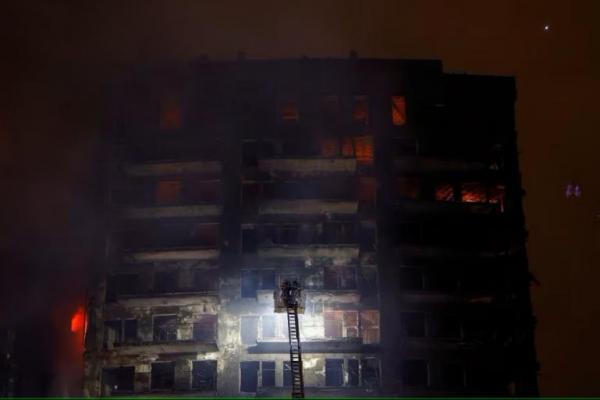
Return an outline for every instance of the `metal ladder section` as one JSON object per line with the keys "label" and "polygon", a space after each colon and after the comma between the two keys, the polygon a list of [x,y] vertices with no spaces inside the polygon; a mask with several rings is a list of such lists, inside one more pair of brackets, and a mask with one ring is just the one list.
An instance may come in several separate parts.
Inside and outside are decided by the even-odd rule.
{"label": "metal ladder section", "polygon": [[300,340],[297,306],[287,306],[287,317],[289,333],[290,355],[290,362],[292,382],[292,398],[304,398],[304,388]]}

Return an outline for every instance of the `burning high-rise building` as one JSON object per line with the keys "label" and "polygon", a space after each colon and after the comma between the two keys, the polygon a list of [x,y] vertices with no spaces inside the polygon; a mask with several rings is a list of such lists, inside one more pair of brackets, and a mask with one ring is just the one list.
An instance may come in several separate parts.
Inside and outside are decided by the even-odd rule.
{"label": "burning high-rise building", "polygon": [[86,360],[84,390],[87,395],[170,393],[216,396],[284,396],[290,393],[291,377],[286,318],[274,313],[273,292],[283,280],[298,281],[304,289],[307,310],[299,317],[306,396],[354,396],[444,394],[537,395],[537,368],[533,340],[534,319],[531,312],[521,189],[514,119],[515,86],[512,78],[445,74],[440,62],[360,59],[353,53],[349,59],[312,59],[218,62],[203,60],[186,65],[142,67],[114,83],[107,98],[106,205],[106,276],[91,294],[86,323]]}

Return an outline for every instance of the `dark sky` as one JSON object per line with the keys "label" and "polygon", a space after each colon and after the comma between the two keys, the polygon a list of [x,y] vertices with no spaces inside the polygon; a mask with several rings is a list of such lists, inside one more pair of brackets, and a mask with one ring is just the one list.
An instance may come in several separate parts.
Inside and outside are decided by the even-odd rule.
{"label": "dark sky", "polygon": [[[579,395],[600,393],[597,364],[600,360],[600,297],[598,293],[600,273],[600,189],[597,183],[600,114],[596,97],[600,90],[600,1],[552,1],[548,0],[482,1],[379,0],[301,1],[16,1],[2,1],[0,16],[2,63],[0,70],[0,153],[3,233],[0,248],[4,257],[0,287],[12,301],[2,301],[1,312],[14,318],[31,319],[44,313],[60,325],[67,322],[82,295],[83,283],[94,269],[93,242],[96,213],[90,200],[94,195],[94,149],[99,131],[97,119],[102,85],[131,64],[169,59],[186,60],[206,54],[212,59],[232,59],[240,49],[250,58],[293,57],[346,57],[352,48],[362,57],[443,59],[446,71],[517,76],[518,89],[517,120],[529,239],[530,268],[542,285],[532,288],[534,307],[539,323],[537,333],[541,390],[544,395]],[[583,198],[566,200],[563,187],[572,179],[583,184]]]}

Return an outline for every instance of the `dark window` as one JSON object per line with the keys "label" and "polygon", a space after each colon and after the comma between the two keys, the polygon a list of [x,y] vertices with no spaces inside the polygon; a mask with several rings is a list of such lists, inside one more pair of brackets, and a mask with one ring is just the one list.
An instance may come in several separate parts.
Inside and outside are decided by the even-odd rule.
{"label": "dark window", "polygon": [[379,387],[379,361],[374,358],[367,358],[362,360],[361,359],[362,381],[362,385],[366,387],[373,388]]}
{"label": "dark window", "polygon": [[129,319],[131,320],[125,320],[124,323],[124,341],[127,342],[133,342],[137,341],[137,320],[133,319]]}
{"label": "dark window", "polygon": [[325,267],[324,272],[324,285],[325,289],[332,289],[349,290],[356,289],[356,269],[353,267]]}
{"label": "dark window", "polygon": [[262,387],[275,387],[275,362],[269,361],[264,361],[261,363],[262,373]]}
{"label": "dark window", "polygon": [[291,387],[292,385],[292,374],[291,365],[289,361],[284,361],[283,364],[283,386],[286,387]]}
{"label": "dark window", "polygon": [[460,320],[457,316],[453,315],[441,314],[443,315],[434,315],[432,319],[432,337],[458,338],[461,336],[461,331]]}
{"label": "dark window", "polygon": [[276,317],[272,316],[263,316],[262,319],[262,338],[274,338],[276,335],[275,326],[276,328]]}
{"label": "dark window", "polygon": [[265,290],[275,289],[276,285],[276,274],[274,270],[262,270],[264,271],[260,271],[260,289]]}
{"label": "dark window", "polygon": [[153,332],[154,341],[160,342],[167,341],[177,341],[177,317],[174,315],[169,315],[167,316],[155,316],[153,322],[154,323]]}
{"label": "dark window", "polygon": [[259,361],[248,361],[244,362],[240,362],[240,392],[253,393],[257,391],[258,382],[258,375]]}
{"label": "dark window", "polygon": [[358,386],[359,384],[359,360],[350,359],[347,361],[348,365],[348,385],[351,386]]}
{"label": "dark window", "polygon": [[183,117],[182,107],[180,99],[176,96],[168,96],[161,101],[160,118],[160,127],[162,131],[171,131],[180,129],[182,127]]}
{"label": "dark window", "polygon": [[458,388],[464,386],[464,374],[462,366],[458,364],[448,363],[442,364],[441,372],[442,382],[444,387],[453,388]]}
{"label": "dark window", "polygon": [[217,361],[211,360],[206,361],[194,361],[192,369],[192,389],[202,391],[212,391],[216,390],[217,370]]}
{"label": "dark window", "polygon": [[177,276],[176,272],[172,271],[162,271],[154,273],[154,290],[159,293],[164,293],[173,292],[176,290]]}
{"label": "dark window", "polygon": [[105,346],[111,346],[122,342],[122,320],[114,320],[112,321],[105,321]]}
{"label": "dark window", "polygon": [[197,341],[212,342],[216,341],[217,317],[216,315],[202,315],[197,322],[193,323],[193,339]]}
{"label": "dark window", "polygon": [[243,144],[242,157],[243,165],[249,167],[253,166],[257,166],[258,146],[258,142],[245,142]]}
{"label": "dark window", "polygon": [[398,232],[400,236],[400,242],[403,243],[413,243],[413,244],[421,242],[421,226],[417,223],[399,223],[398,226]]}
{"label": "dark window", "polygon": [[243,229],[242,234],[242,249],[244,253],[251,253],[256,252],[257,248],[258,241],[257,237],[257,233],[255,229]]}
{"label": "dark window", "polygon": [[215,271],[209,271],[200,269],[194,271],[194,290],[204,292],[212,292],[218,290],[218,273]]}
{"label": "dark window", "polygon": [[105,368],[102,372],[103,388],[104,394],[109,395],[112,393],[125,392],[130,392],[134,390],[134,385],[135,367],[120,367],[118,368]]}
{"label": "dark window", "polygon": [[175,362],[162,362],[160,363],[151,363],[151,389],[172,389],[174,385],[174,372]]}
{"label": "dark window", "polygon": [[425,337],[425,315],[422,313],[416,313],[408,312],[406,313],[401,313],[401,329],[404,336],[411,337]]}
{"label": "dark window", "polygon": [[419,180],[414,178],[404,177],[402,178],[398,178],[397,182],[396,191],[396,196],[400,199],[417,199],[419,195]]}
{"label": "dark window", "polygon": [[343,369],[343,359],[325,359],[325,372],[326,386],[342,386],[344,382]]}
{"label": "dark window", "polygon": [[241,298],[256,298],[256,292],[259,288],[260,278],[259,272],[255,270],[246,271],[242,271],[241,276]]}
{"label": "dark window", "polygon": [[430,272],[426,276],[426,285],[427,289],[439,291],[449,291],[451,292],[456,290],[458,286],[458,277],[456,276],[456,272],[451,270],[447,271],[438,270]]}
{"label": "dark window", "polygon": [[172,180],[166,181],[159,181],[156,187],[155,198],[156,204],[160,205],[164,205],[177,204],[180,202],[182,186],[181,182],[176,180]]}
{"label": "dark window", "polygon": [[423,360],[405,360],[402,364],[402,379],[404,384],[408,386],[428,386],[428,377],[427,362]]}
{"label": "dark window", "polygon": [[424,286],[423,283],[423,275],[421,270],[414,268],[403,268],[399,270],[399,285],[401,289],[408,290],[422,290]]}
{"label": "dark window", "polygon": [[250,316],[242,316],[241,319],[241,340],[243,344],[251,345],[256,344],[257,340],[258,321],[258,317]]}

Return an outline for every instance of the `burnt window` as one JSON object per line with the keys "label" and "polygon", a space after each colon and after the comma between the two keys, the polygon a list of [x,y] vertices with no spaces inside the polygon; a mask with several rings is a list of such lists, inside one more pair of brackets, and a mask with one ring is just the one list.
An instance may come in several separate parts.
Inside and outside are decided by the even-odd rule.
{"label": "burnt window", "polygon": [[339,97],[336,95],[328,95],[322,96],[319,100],[319,109],[322,121],[324,125],[328,125],[336,123],[339,117],[340,105]]}
{"label": "burnt window", "polygon": [[282,101],[279,106],[279,113],[281,121],[288,123],[298,122],[299,118],[299,111],[297,102],[292,100],[288,100],[286,101]]}
{"label": "burnt window", "polygon": [[358,193],[357,197],[359,201],[369,204],[373,206],[375,205],[377,189],[377,183],[375,179],[371,177],[360,177],[357,188],[358,188]]}
{"label": "burnt window", "polygon": [[283,386],[286,387],[291,387],[292,385],[292,374],[291,365],[289,361],[284,361],[283,364]]}
{"label": "burnt window", "polygon": [[123,335],[125,343],[126,342],[133,342],[137,341],[137,320],[133,319],[129,319],[124,321]]}
{"label": "burnt window", "polygon": [[204,361],[193,361],[192,366],[192,389],[199,391],[212,391],[216,390],[217,372],[217,361],[213,360],[208,360]]}
{"label": "burnt window", "polygon": [[122,320],[113,320],[111,321],[105,321],[105,325],[104,345],[109,347],[122,342]]}
{"label": "burnt window", "polygon": [[461,323],[459,317],[455,315],[445,314],[437,314],[439,315],[434,315],[431,321],[431,334],[433,337],[448,338],[459,338],[461,335]]}
{"label": "burnt window", "polygon": [[396,191],[396,196],[400,199],[417,199],[419,195],[419,180],[415,178],[409,177],[401,177],[403,178],[398,178],[397,182]]}
{"label": "burnt window", "polygon": [[352,267],[324,267],[324,288],[326,289],[333,290],[337,289],[344,290],[351,290],[356,289],[356,268]]}
{"label": "burnt window", "polygon": [[258,381],[258,377],[259,361],[245,361],[240,363],[240,392],[247,393],[254,393],[257,391]]}
{"label": "burnt window", "polygon": [[380,386],[380,381],[379,360],[375,358],[366,358],[361,360],[362,380],[362,386],[369,388],[376,388]]}
{"label": "burnt window", "polygon": [[504,211],[505,195],[505,186],[501,185],[496,185],[489,188],[488,199],[489,203],[496,204],[500,205],[499,206],[501,211]]}
{"label": "burnt window", "polygon": [[200,179],[186,179],[183,189],[185,198],[186,201],[190,203],[202,203],[204,202],[213,203],[221,201],[221,190],[220,183],[215,181],[208,181]]}
{"label": "burnt window", "polygon": [[409,243],[416,244],[421,242],[421,225],[417,223],[399,223],[398,226],[398,232],[401,243]]}
{"label": "burnt window", "polygon": [[182,185],[181,181],[177,180],[162,180],[157,183],[156,187],[155,198],[156,204],[163,205],[178,204],[180,200],[181,196]]}
{"label": "burnt window", "polygon": [[242,161],[244,166],[249,167],[256,167],[258,164],[258,144],[255,140],[251,142],[244,142],[242,150]]}
{"label": "burnt window", "polygon": [[348,361],[347,359],[348,375],[348,385],[351,386],[358,386],[359,384],[359,361],[354,359],[349,359]]}
{"label": "burnt window", "polygon": [[407,386],[419,387],[428,386],[428,369],[427,362],[423,360],[405,360],[402,364],[402,372],[401,370],[403,384]]}
{"label": "burnt window", "polygon": [[377,268],[365,266],[360,269],[361,275],[361,294],[366,298],[372,298],[376,297],[378,293],[377,276]]}
{"label": "burnt window", "polygon": [[257,232],[254,228],[242,229],[242,251],[245,253],[255,253],[257,249],[258,241]]}
{"label": "burnt window", "polygon": [[117,296],[128,295],[132,295],[138,293],[139,283],[139,279],[138,275],[134,274],[121,274],[119,275],[112,276],[107,279],[107,284],[106,297],[107,301],[116,301]]}
{"label": "burnt window", "polygon": [[217,334],[217,315],[202,315],[193,325],[193,339],[197,341],[210,342],[215,342]]}
{"label": "burnt window", "polygon": [[262,383],[262,387],[275,387],[275,361],[261,361]]}
{"label": "burnt window", "polygon": [[105,368],[102,371],[103,395],[108,395],[126,392],[133,392],[134,388],[134,383],[135,369],[132,365],[131,367]]}
{"label": "burnt window", "polygon": [[241,340],[242,344],[249,345],[253,345],[257,343],[258,335],[258,322],[259,318],[254,316],[241,316],[240,326]]}
{"label": "burnt window", "polygon": [[426,288],[430,290],[440,291],[451,292],[455,291],[458,287],[458,278],[455,271],[449,270],[437,270],[431,272],[426,275]]}
{"label": "burnt window", "polygon": [[176,341],[177,339],[177,319],[176,315],[166,315],[164,316],[154,316],[153,321],[153,339],[155,342]]}
{"label": "burnt window", "polygon": [[352,116],[354,122],[366,125],[369,123],[369,102],[367,96],[354,96],[353,101],[353,105]]}
{"label": "burnt window", "polygon": [[379,311],[375,310],[365,310],[360,312],[361,324],[361,335],[363,339],[363,344],[372,344],[379,343],[380,339],[380,316]]}
{"label": "burnt window", "polygon": [[464,371],[462,366],[458,364],[452,363],[443,363],[441,366],[441,375],[442,385],[445,387],[454,389],[459,388],[464,386]]}
{"label": "burnt window", "polygon": [[425,327],[426,321],[424,313],[408,312],[403,312],[400,316],[401,329],[403,336],[410,337],[425,337]]}
{"label": "burnt window", "polygon": [[342,359],[325,359],[325,382],[326,386],[342,386],[344,382],[343,364],[344,360]]}
{"label": "burnt window", "polygon": [[416,268],[403,268],[398,271],[399,277],[399,285],[401,289],[408,290],[423,290],[424,286],[423,274],[421,270]]}
{"label": "burnt window", "polygon": [[218,290],[218,276],[216,271],[208,271],[203,269],[199,269],[194,271],[194,290],[204,292],[212,292]]}
{"label": "burnt window", "polygon": [[400,126],[405,125],[407,120],[406,111],[406,102],[404,96],[391,96],[391,104],[392,124],[395,126]]}
{"label": "burnt window", "polygon": [[262,338],[265,339],[275,338],[276,336],[276,317],[274,316],[262,316],[261,320],[261,324]]}
{"label": "burnt window", "polygon": [[175,362],[161,362],[157,363],[151,363],[151,389],[156,390],[154,389],[160,390],[173,389],[174,385],[174,380]]}
{"label": "burnt window", "polygon": [[159,272],[155,272],[154,277],[154,291],[158,293],[165,293],[172,292],[176,291],[177,285],[177,273],[174,271],[161,271]]}
{"label": "burnt window", "polygon": [[444,183],[436,185],[435,190],[435,200],[438,201],[454,201],[454,188],[452,184],[448,183]]}

